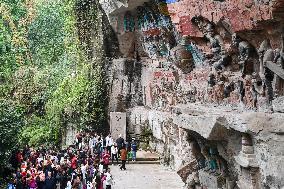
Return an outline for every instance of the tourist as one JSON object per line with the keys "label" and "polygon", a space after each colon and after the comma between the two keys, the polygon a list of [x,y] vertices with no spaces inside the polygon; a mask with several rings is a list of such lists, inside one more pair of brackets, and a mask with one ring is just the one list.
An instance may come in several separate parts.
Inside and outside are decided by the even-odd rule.
{"label": "tourist", "polygon": [[102,160],[99,166],[99,171],[102,175],[104,168],[104,162]]}
{"label": "tourist", "polygon": [[72,189],[72,187],[71,178],[69,176],[67,183],[67,184],[65,189]]}
{"label": "tourist", "polygon": [[121,158],[122,164],[120,168],[121,171],[123,169],[126,170],[125,163],[126,165],[127,156],[127,152],[124,146],[123,145],[120,151]]}
{"label": "tourist", "polygon": [[66,185],[67,187],[68,177],[67,173],[63,168],[62,166],[63,171],[62,169],[62,172],[59,172],[60,177],[59,180],[60,185],[60,189],[65,189]]}
{"label": "tourist", "polygon": [[7,188],[8,189],[16,189],[15,182],[14,184],[14,179],[12,178],[11,177],[8,183]]}
{"label": "tourist", "polygon": [[[67,149],[61,150],[57,153],[56,150],[51,147],[45,148],[42,146],[37,149],[27,147],[22,151],[15,152],[14,158],[17,159],[18,165],[13,177],[14,178],[13,182],[9,182],[9,188],[24,189],[88,189],[100,189],[111,188],[112,182],[112,177],[108,167],[111,156],[106,147],[105,147],[103,152],[92,154],[92,148],[97,149],[105,145],[102,138],[100,138],[100,142],[95,142],[95,146],[93,146],[95,138],[87,133],[83,134],[81,133],[75,137],[78,144],[78,138],[82,138],[81,144],[71,145]],[[118,164],[118,146],[111,141],[110,134],[106,144],[112,144],[110,151],[112,156],[112,163],[115,158]],[[121,154],[123,162],[121,169],[125,169],[126,157],[127,153],[124,147]],[[84,145],[83,143],[87,144],[89,145]]]}
{"label": "tourist", "polygon": [[74,171],[77,167],[77,158],[75,154],[71,160],[71,167]]}
{"label": "tourist", "polygon": [[81,184],[82,185],[81,181],[80,176],[75,176],[74,179],[72,186],[72,189],[81,189],[82,188]]}
{"label": "tourist", "polygon": [[105,189],[106,188],[105,184],[106,186],[106,174],[105,176],[106,170],[104,170],[104,172],[101,176],[101,182],[100,189]]}
{"label": "tourist", "polygon": [[111,148],[113,144],[113,140],[111,136],[111,134],[109,134],[106,138],[106,146],[109,154],[111,154]]}
{"label": "tourist", "polygon": [[37,189],[38,185],[37,187],[36,177],[35,179],[35,174],[33,173],[34,174],[30,175],[29,179],[28,177],[29,182],[28,186],[29,184],[29,189]]}
{"label": "tourist", "polygon": [[110,154],[109,154],[107,149],[105,147],[105,149],[102,156],[103,161],[104,165],[104,169],[107,170],[109,164]]}
{"label": "tourist", "polygon": [[92,156],[94,152],[94,145],[93,147],[94,143],[94,138],[92,137],[90,137],[88,145],[89,145],[89,148],[91,151]]}
{"label": "tourist", "polygon": [[76,147],[79,149],[81,149],[82,141],[82,137],[81,133],[77,133],[76,138],[75,142],[76,140]]}
{"label": "tourist", "polygon": [[111,151],[112,165],[115,158],[118,165],[118,149],[116,144],[115,142],[113,146],[112,144]]}
{"label": "tourist", "polygon": [[123,139],[121,134],[120,133],[118,140],[117,138],[116,143],[118,148],[118,152],[120,156],[120,151],[124,145],[124,139]]}
{"label": "tourist", "polygon": [[[93,153],[96,153],[96,148],[98,140],[98,137],[96,133],[95,133],[93,137],[92,138],[92,149]],[[92,155],[93,155],[93,154],[92,153]]]}
{"label": "tourist", "polygon": [[86,178],[87,170],[87,166],[86,165],[82,163],[81,166],[81,171],[83,182],[86,183]]}
{"label": "tourist", "polygon": [[100,158],[102,158],[102,154],[105,146],[105,140],[102,134],[101,135],[99,140],[100,146]]}
{"label": "tourist", "polygon": [[137,149],[137,145],[134,138],[133,140],[132,138],[131,146],[132,160],[132,161],[136,161],[136,155]]}
{"label": "tourist", "polygon": [[53,172],[49,171],[48,170],[47,177],[45,180],[45,187],[43,188],[48,189],[55,189],[56,187],[56,181],[54,177],[52,177],[52,173]]}
{"label": "tourist", "polygon": [[131,145],[131,143],[127,141],[125,144],[126,149],[127,153],[127,160],[129,164],[130,159],[132,159]]}
{"label": "tourist", "polygon": [[113,185],[113,180],[112,176],[110,172],[110,169],[107,169],[107,171],[105,175],[106,175],[106,189],[111,189],[112,183]]}
{"label": "tourist", "polygon": [[94,189],[94,188],[93,184],[89,181],[87,183],[87,188],[85,189]]}
{"label": "tourist", "polygon": [[94,188],[99,189],[101,188],[101,178],[102,172],[101,174],[98,170],[95,175],[95,180],[96,186],[95,184],[96,187]]}

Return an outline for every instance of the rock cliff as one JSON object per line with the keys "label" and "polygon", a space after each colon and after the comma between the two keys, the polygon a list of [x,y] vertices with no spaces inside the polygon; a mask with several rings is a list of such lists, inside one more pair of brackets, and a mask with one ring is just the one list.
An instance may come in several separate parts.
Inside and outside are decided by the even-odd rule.
{"label": "rock cliff", "polygon": [[145,131],[150,130],[152,134],[150,146],[161,154],[163,158],[163,163],[174,168],[182,178],[188,188],[206,188],[211,189],[224,188],[229,189],[238,188],[242,189],[275,188],[284,188],[284,147],[283,143],[284,123],[283,107],[284,83],[284,31],[283,22],[284,1],[280,0],[267,1],[205,0],[200,1],[194,0],[99,0],[115,35],[115,40],[119,43],[116,56],[110,56],[109,74],[110,88],[110,102],[109,111],[127,112],[127,132],[130,137],[140,137]]}

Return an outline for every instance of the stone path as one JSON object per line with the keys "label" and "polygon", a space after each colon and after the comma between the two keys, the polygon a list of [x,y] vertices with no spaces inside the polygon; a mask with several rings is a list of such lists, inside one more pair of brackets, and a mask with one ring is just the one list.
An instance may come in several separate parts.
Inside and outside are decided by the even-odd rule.
{"label": "stone path", "polygon": [[127,171],[121,171],[118,166],[110,166],[111,170],[114,180],[114,185],[111,189],[182,189],[184,185],[180,178],[174,171],[170,171],[166,168],[160,165],[156,165],[126,164]]}

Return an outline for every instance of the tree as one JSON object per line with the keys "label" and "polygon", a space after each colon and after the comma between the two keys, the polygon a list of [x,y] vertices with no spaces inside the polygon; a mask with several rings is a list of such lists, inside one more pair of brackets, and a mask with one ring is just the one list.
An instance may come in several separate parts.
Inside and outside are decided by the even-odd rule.
{"label": "tree", "polygon": [[13,150],[17,148],[18,142],[18,135],[20,131],[24,124],[23,113],[22,109],[14,104],[13,103],[12,101],[0,99],[0,150],[1,148],[0,155],[0,175],[3,175],[4,166],[7,166],[7,164]]}

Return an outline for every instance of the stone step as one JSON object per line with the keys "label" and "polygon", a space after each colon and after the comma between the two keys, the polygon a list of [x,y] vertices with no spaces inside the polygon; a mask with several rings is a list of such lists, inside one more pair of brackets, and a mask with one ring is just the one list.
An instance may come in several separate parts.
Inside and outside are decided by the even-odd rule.
{"label": "stone step", "polygon": [[153,157],[149,158],[151,157],[147,158],[141,158],[143,157],[139,158],[139,157],[135,159],[138,161],[158,161],[161,159],[159,158]]}
{"label": "stone step", "polygon": [[160,161],[130,161],[125,164],[160,164]]}
{"label": "stone step", "polygon": [[[148,162],[153,161],[159,161],[160,159],[161,158],[157,158],[151,157],[153,158],[136,158],[136,161],[150,161]],[[118,157],[119,161],[121,161],[120,157],[119,159]],[[131,162],[131,159],[130,160]]]}
{"label": "stone step", "polygon": [[[130,161],[128,162],[127,160],[126,165],[129,164],[160,164],[160,161]],[[116,164],[112,165],[115,166],[115,165]],[[121,163],[120,161],[119,163]]]}

